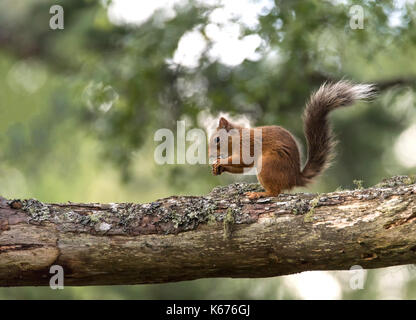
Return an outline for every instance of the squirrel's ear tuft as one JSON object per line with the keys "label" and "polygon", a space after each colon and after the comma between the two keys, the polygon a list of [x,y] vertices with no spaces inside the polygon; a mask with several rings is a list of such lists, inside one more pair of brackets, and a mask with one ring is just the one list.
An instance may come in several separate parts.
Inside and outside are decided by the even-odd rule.
{"label": "squirrel's ear tuft", "polygon": [[218,128],[221,129],[226,129],[228,131],[230,130],[232,126],[231,125],[224,117],[221,117],[219,121],[219,125]]}

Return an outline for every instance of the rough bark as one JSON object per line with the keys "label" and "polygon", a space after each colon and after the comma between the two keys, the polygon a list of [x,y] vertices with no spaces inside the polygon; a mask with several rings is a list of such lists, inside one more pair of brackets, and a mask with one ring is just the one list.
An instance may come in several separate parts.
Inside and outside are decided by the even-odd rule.
{"label": "rough bark", "polygon": [[265,277],[285,275],[308,270],[342,270],[358,264],[366,269],[416,263],[416,186],[414,178],[401,176],[389,179],[371,188],[320,194],[283,194],[277,197],[251,201],[243,196],[244,192],[260,188],[255,184],[237,184],[216,188],[205,197],[172,197],[145,204],[121,203],[117,204],[43,203],[36,200],[7,200],[0,197],[0,286],[49,285],[50,265],[61,265],[65,273],[65,285],[92,285],[158,283],[212,277]]}

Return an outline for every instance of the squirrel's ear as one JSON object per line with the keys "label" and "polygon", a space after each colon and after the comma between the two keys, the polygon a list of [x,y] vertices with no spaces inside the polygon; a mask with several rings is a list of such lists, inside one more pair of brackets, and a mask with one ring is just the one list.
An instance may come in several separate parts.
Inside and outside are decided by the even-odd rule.
{"label": "squirrel's ear", "polygon": [[221,129],[226,129],[228,132],[232,127],[232,126],[228,120],[227,120],[223,117],[221,117],[219,121],[219,125],[218,128]]}

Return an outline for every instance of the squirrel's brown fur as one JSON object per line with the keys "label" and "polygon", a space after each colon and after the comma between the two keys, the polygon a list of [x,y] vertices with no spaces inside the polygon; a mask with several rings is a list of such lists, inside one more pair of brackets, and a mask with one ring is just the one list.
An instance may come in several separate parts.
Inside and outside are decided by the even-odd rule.
{"label": "squirrel's brown fur", "polygon": [[[287,130],[279,126],[269,126],[250,128],[250,152],[253,153],[256,129],[261,131],[261,168],[257,175],[259,181],[264,188],[266,192],[251,192],[246,195],[253,199],[268,196],[276,196],[283,190],[287,190],[297,186],[305,186],[326,169],[329,165],[334,156],[335,141],[327,117],[329,112],[339,107],[351,105],[354,101],[371,97],[374,90],[373,85],[359,84],[355,85],[347,81],[341,81],[331,84],[323,84],[310,98],[306,106],[303,117],[305,134],[308,146],[308,160],[301,171],[299,150],[294,138]],[[254,163],[246,164],[241,161],[237,163],[232,163],[236,155],[242,160],[242,127],[233,124],[224,118],[220,118],[217,133],[222,129],[229,133],[234,129],[240,140],[240,155],[232,154],[232,137],[228,136],[228,153],[226,159],[217,159],[212,166],[213,174],[217,175],[223,172],[238,173],[243,173],[245,168],[253,167]],[[210,155],[215,151],[220,152],[218,134],[214,134],[210,140]]]}

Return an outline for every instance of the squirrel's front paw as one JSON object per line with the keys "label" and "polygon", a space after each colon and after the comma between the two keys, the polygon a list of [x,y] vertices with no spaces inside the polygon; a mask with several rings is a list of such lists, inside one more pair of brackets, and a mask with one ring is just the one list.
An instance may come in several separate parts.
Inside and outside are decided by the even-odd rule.
{"label": "squirrel's front paw", "polygon": [[224,167],[219,163],[217,162],[212,165],[212,171],[213,175],[220,175],[223,171],[224,173]]}

